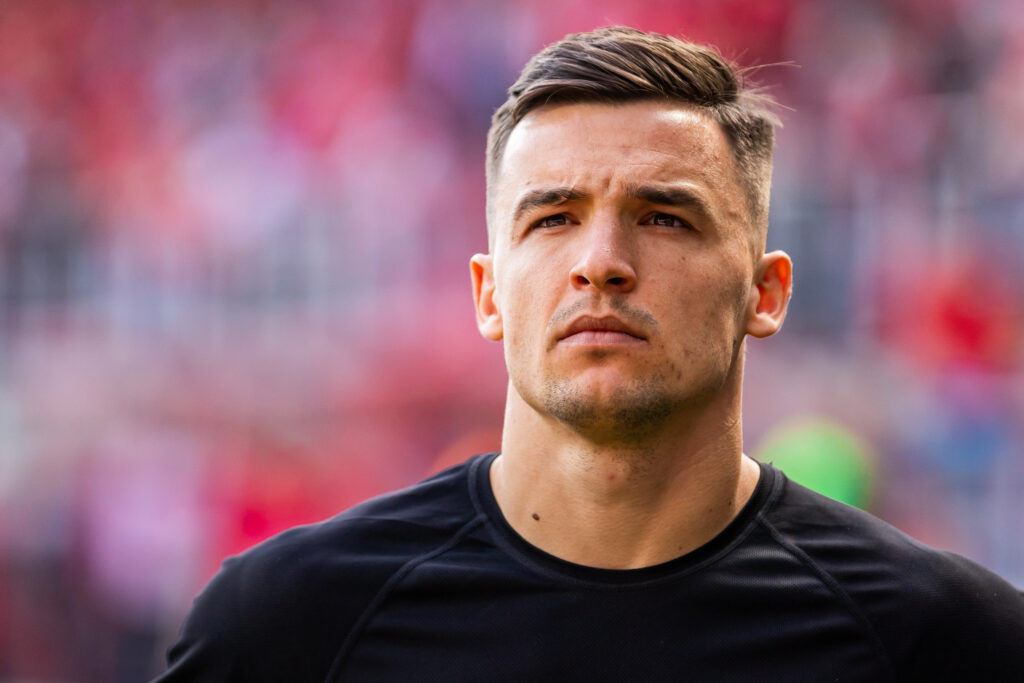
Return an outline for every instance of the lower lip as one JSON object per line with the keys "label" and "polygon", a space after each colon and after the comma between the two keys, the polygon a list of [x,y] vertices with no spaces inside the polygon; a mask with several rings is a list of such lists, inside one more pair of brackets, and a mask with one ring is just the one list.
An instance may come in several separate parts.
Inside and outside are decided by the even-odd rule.
{"label": "lower lip", "polygon": [[643,339],[636,337],[624,332],[604,330],[586,330],[566,337],[560,341],[564,344],[590,346],[608,346],[631,345],[644,343]]}

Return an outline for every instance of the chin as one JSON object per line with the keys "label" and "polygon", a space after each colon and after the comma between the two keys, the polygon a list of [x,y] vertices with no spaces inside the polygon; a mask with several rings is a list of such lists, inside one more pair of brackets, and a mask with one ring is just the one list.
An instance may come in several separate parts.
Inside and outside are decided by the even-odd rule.
{"label": "chin", "polygon": [[602,382],[556,381],[545,385],[541,402],[543,411],[578,432],[609,435],[628,441],[634,441],[658,430],[675,411],[679,404],[679,397],[668,391],[665,383],[655,378],[614,383]]}

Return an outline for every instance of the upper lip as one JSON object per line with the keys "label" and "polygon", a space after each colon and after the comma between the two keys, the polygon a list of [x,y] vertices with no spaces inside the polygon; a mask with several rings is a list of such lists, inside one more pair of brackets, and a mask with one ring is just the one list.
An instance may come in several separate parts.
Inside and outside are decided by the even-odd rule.
{"label": "upper lip", "polygon": [[624,333],[642,339],[646,339],[641,333],[614,316],[606,316],[598,317],[587,315],[575,319],[565,328],[559,336],[560,340],[581,332],[590,331],[608,331]]}

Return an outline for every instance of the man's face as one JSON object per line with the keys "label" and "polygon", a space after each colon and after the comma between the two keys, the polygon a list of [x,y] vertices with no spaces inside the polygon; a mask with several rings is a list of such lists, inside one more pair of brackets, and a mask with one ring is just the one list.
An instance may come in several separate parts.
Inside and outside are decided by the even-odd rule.
{"label": "man's face", "polygon": [[576,104],[545,107],[530,113],[511,133],[494,191],[494,243],[492,256],[475,258],[481,332],[493,339],[502,338],[512,387],[525,403],[576,428],[600,435],[640,436],[684,407],[705,404],[719,394],[736,371],[742,339],[757,308],[756,254],[760,255],[729,146],[719,126],[690,107],[660,102],[620,104]]}

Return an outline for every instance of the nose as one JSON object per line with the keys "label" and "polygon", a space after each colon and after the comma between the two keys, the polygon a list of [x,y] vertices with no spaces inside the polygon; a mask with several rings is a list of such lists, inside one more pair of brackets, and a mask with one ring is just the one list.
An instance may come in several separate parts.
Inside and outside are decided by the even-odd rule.
{"label": "nose", "polygon": [[634,259],[633,246],[627,226],[622,225],[618,220],[601,220],[594,222],[582,231],[583,248],[579,259],[573,268],[571,274],[573,286],[580,290],[591,287],[604,291],[611,290],[621,293],[629,292],[636,286],[636,273],[633,265]]}

